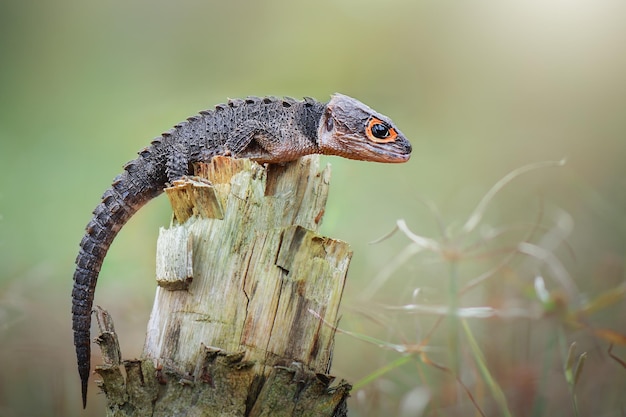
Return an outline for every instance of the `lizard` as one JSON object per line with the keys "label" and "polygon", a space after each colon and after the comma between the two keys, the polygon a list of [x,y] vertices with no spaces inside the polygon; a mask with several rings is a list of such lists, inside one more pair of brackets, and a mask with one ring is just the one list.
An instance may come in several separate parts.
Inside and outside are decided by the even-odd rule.
{"label": "lizard", "polygon": [[123,225],[146,203],[160,194],[171,182],[191,175],[191,164],[198,162],[209,162],[213,156],[220,155],[250,159],[260,163],[282,163],[292,161],[309,154],[335,155],[356,160],[390,163],[408,162],[412,149],[411,144],[390,119],[351,97],[336,93],[326,104],[307,97],[299,101],[288,97],[280,99],[275,97],[234,99],[194,115],[153,140],[150,145],[138,152],[138,157],[124,165],[124,171],[115,178],[110,188],[105,191],[88,224],[77,255],[72,294],[72,326],[82,393],[83,408],[86,407],[88,379],[90,372],[90,338],[91,316],[97,279],[107,251]]}

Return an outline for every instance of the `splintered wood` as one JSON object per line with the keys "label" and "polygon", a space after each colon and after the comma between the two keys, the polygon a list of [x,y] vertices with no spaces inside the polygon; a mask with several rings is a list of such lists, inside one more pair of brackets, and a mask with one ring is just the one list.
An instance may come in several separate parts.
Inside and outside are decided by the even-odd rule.
{"label": "splintered wood", "polygon": [[[349,246],[344,242],[320,236],[317,232],[327,199],[330,174],[329,166],[319,171],[319,156],[310,156],[282,166],[263,167],[250,161],[216,157],[211,164],[196,166],[196,174],[207,180],[182,180],[166,190],[174,211],[173,221],[169,228],[161,228],[157,246],[157,291],[148,327],[142,360],[152,363],[162,378],[159,395],[182,397],[184,389],[178,383],[169,392],[165,387],[172,384],[172,375],[193,385],[201,384],[204,391],[233,385],[244,393],[214,391],[198,395],[227,395],[232,413],[208,414],[198,411],[197,415],[295,416],[305,409],[312,410],[308,415],[342,415],[350,385],[343,383],[329,388],[333,377],[325,376],[330,370],[334,330],[319,319],[335,325],[351,253]],[[303,383],[319,394],[318,404],[289,396],[286,404],[276,399],[273,384],[283,380],[296,385]],[[235,370],[236,377],[216,368],[220,362]]]}

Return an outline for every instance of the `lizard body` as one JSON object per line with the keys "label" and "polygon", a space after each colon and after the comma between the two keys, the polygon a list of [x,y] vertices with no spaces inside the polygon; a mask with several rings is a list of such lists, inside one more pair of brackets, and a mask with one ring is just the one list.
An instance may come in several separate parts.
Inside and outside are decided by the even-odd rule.
{"label": "lizard body", "polygon": [[86,404],[87,384],[90,371],[90,336],[91,314],[97,278],[108,248],[123,225],[146,203],[160,194],[169,182],[191,174],[190,165],[196,162],[209,162],[214,155],[228,155],[240,158],[249,158],[261,163],[279,163],[295,160],[302,156],[315,153],[337,155],[352,159],[381,162],[406,162],[410,157],[411,145],[390,119],[374,111],[359,101],[336,93],[327,104],[308,98],[298,101],[292,99],[260,98],[235,99],[189,118],[152,141],[150,145],[139,152],[139,157],[124,166],[124,171],[114,179],[112,186],[104,193],[100,204],[95,208],[92,219],[87,225],[76,262],[72,295],[72,319],[79,374],[81,379],[83,408]]}

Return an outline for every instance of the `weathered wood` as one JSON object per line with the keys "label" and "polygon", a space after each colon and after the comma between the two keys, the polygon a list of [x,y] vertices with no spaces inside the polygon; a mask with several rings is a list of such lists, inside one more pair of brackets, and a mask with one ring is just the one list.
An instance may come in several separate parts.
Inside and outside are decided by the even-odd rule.
{"label": "weathered wood", "polygon": [[157,245],[157,291],[148,327],[142,361],[124,361],[126,372],[125,389],[119,385],[120,375],[114,371],[115,365],[96,370],[103,378],[111,416],[166,415],[223,416],[340,416],[346,414],[345,404],[350,387],[345,381],[331,387],[332,379],[329,375],[334,335],[333,329],[323,324],[318,315],[329,323],[335,324],[351,253],[347,243],[320,236],[316,233],[326,205],[330,173],[329,167],[319,171],[319,158],[313,155],[283,166],[262,167],[250,161],[218,157],[211,164],[196,167],[196,173],[211,182],[187,180],[176,183],[166,191],[175,213],[169,229],[161,229]]}

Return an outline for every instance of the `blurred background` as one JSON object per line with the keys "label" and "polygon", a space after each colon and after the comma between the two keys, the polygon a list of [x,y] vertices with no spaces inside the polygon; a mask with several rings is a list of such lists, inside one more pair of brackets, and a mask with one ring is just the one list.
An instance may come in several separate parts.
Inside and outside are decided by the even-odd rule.
{"label": "blurred background", "polygon": [[[492,1],[320,0],[314,2],[254,1],[7,1],[0,5],[0,416],[104,416],[104,399],[91,380],[88,410],[82,413],[70,324],[70,296],[75,255],[91,212],[123,164],[154,137],[185,118],[232,97],[251,95],[311,96],[324,101],[335,91],[351,95],[392,118],[414,145],[413,157],[406,165],[390,166],[327,158],[333,169],[333,180],[322,232],[350,242],[355,252],[342,307],[341,328],[354,333],[337,335],[332,374],[357,384],[350,402],[350,416],[489,415],[576,415],[624,415],[626,408],[624,261],[626,251],[626,6],[623,2],[571,0]],[[141,210],[120,233],[105,260],[95,301],[113,314],[125,359],[139,356],[154,292],[154,256],[158,228],[169,223],[170,210],[166,198],[159,198]],[[480,200],[499,179],[523,165],[567,158],[565,166],[536,169],[512,180],[489,203],[476,227],[462,227]],[[401,232],[377,244],[369,244],[394,229],[397,219],[404,219],[411,232],[434,239],[438,247],[423,251]],[[481,273],[485,279],[465,290]]]}

